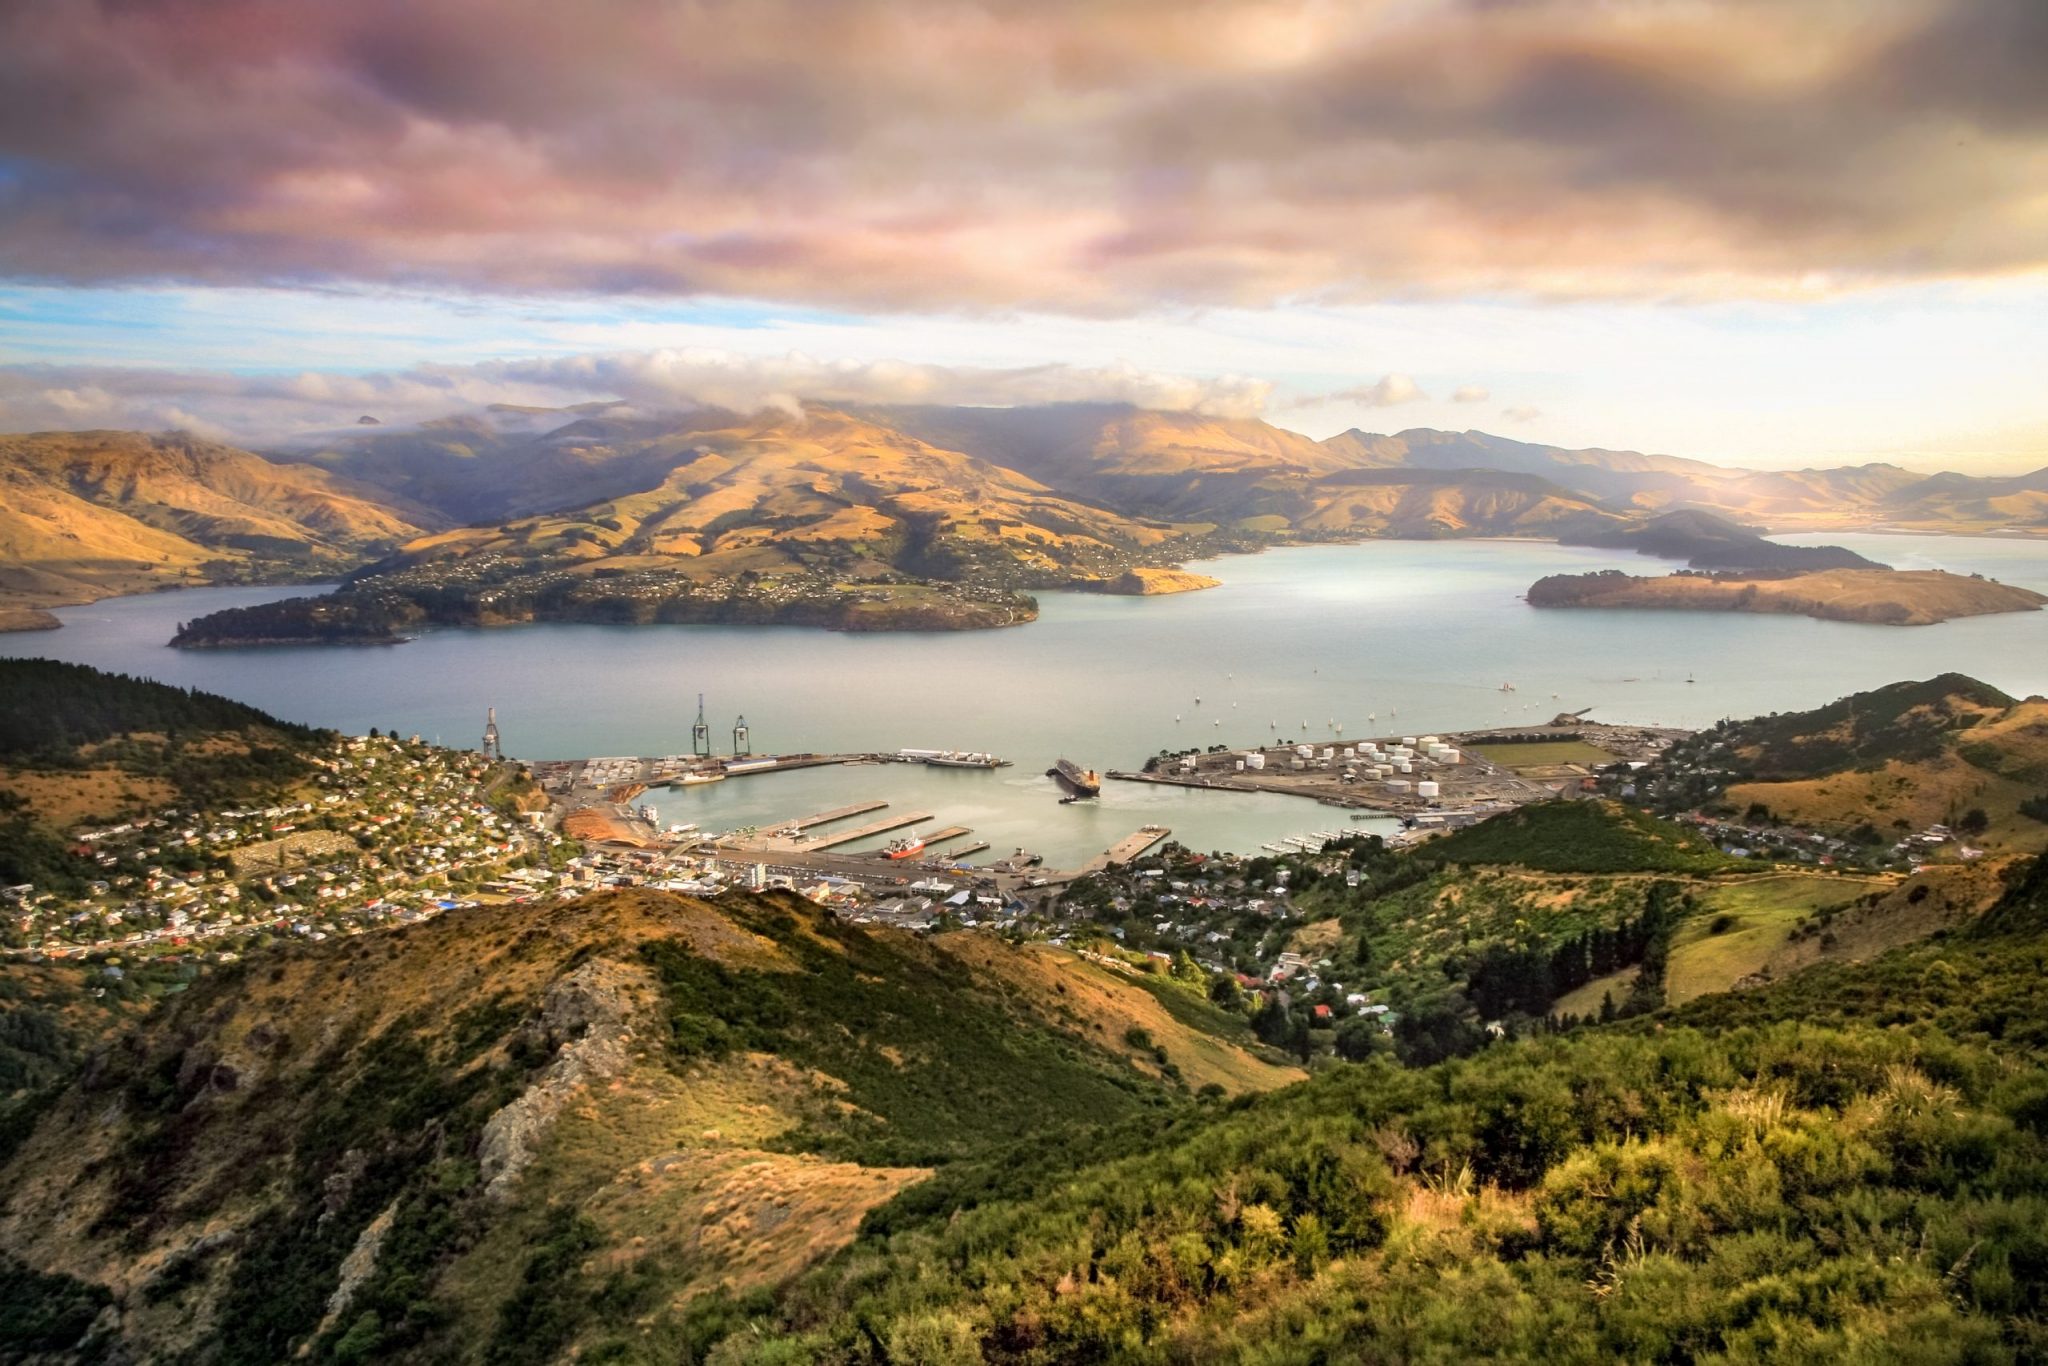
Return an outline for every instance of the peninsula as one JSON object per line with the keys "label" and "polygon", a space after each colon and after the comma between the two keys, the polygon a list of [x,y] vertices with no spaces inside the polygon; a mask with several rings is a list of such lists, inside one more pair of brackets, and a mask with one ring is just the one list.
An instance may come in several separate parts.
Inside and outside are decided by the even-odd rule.
{"label": "peninsula", "polygon": [[1959,617],[2037,610],[2048,603],[2048,596],[1991,580],[1941,571],[1899,571],[1871,568],[1776,574],[1757,572],[1709,573],[1682,571],[1663,577],[1634,576],[1615,571],[1543,577],[1530,587],[1525,598],[1533,607],[1727,611],[1802,615],[1819,619],[1907,626],[1932,624]]}

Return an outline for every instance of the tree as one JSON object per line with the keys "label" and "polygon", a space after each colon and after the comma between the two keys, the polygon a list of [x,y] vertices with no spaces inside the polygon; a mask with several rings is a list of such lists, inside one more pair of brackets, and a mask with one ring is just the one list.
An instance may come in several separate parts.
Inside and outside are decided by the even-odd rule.
{"label": "tree", "polygon": [[1361,1061],[1388,1047],[1386,1035],[1377,1022],[1361,1016],[1353,1016],[1341,1022],[1335,1031],[1335,1050],[1339,1056],[1351,1061]]}
{"label": "tree", "polygon": [[1990,820],[1985,810],[1980,807],[1972,807],[1958,820],[1957,827],[1961,832],[1974,835],[1981,834],[1990,826]]}

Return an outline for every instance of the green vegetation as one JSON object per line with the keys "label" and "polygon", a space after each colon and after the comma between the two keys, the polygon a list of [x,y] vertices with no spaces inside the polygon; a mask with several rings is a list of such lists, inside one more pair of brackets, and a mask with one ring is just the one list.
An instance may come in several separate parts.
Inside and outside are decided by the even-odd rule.
{"label": "green vegetation", "polygon": [[1454,832],[1423,847],[1417,856],[1422,862],[1513,865],[1559,873],[1620,873],[1637,872],[1710,873],[1738,865],[1694,834],[1634,808],[1598,801],[1537,803]]}
{"label": "green vegetation", "polygon": [[1113,1121],[1169,1099],[1163,1089],[1074,1040],[1037,1028],[1019,1028],[1018,1016],[982,994],[966,968],[899,937],[874,935],[829,920],[811,925],[786,911],[741,914],[742,924],[774,940],[801,965],[799,972],[736,970],[693,953],[678,941],[652,942],[641,951],[668,993],[670,1048],[679,1060],[724,1056],[736,1050],[768,1052],[845,1082],[844,1104],[819,1107],[783,1145],[872,1166],[928,1166],[958,1159],[989,1143],[1048,1128]]}
{"label": "green vegetation", "polygon": [[[203,807],[282,792],[311,774],[306,753],[324,734],[215,695],[48,659],[0,660],[0,688],[11,704],[0,712],[0,761],[18,774],[78,774],[92,769],[161,782],[187,804]],[[0,785],[0,885],[32,884],[41,890],[76,895],[96,873],[92,865],[55,832],[21,793]],[[116,795],[109,802],[132,812],[140,803]],[[92,814],[111,818],[120,812],[111,808]]]}
{"label": "green vegetation", "polygon": [[2037,988],[2047,964],[2048,880],[2039,872],[2011,895],[1983,938],[1896,952],[1866,967],[1826,967],[1766,990],[1713,998],[1670,1017],[1528,1041],[1416,1072],[1379,1062],[1328,1071],[1297,1088],[1159,1125],[1115,1157],[1037,1176],[1023,1193],[893,1217],[764,1312],[726,1329],[737,1359],[994,1361],[1795,1359],[1820,1361],[2001,1360],[2036,1357],[2048,1343],[2048,1035]]}
{"label": "green vegetation", "polygon": [[1746,758],[1741,767],[1744,776],[1765,779],[1816,777],[1853,768],[1873,767],[1890,760],[1909,762],[1935,757],[1946,749],[1958,733],[1978,724],[1985,713],[2013,706],[2014,698],[1964,675],[1949,673],[1924,681],[1899,683],[1851,696],[1807,712],[1785,713],[1717,727],[1681,748],[1689,751],[1706,744],[1724,744]]}
{"label": "green vegetation", "polygon": [[184,732],[215,733],[262,729],[296,741],[313,741],[320,733],[312,729],[280,721],[252,707],[209,693],[45,659],[0,659],[0,693],[7,695],[9,706],[0,710],[0,763],[75,766],[79,748],[141,732],[171,736]]}

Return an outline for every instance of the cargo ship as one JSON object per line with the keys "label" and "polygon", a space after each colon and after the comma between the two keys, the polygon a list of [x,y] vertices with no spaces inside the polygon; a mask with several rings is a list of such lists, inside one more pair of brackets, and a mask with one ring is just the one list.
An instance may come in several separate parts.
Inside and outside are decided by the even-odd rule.
{"label": "cargo ship", "polygon": [[1100,795],[1100,777],[1094,770],[1082,768],[1062,756],[1048,773],[1070,789],[1076,796],[1093,797]]}
{"label": "cargo ship", "polygon": [[926,846],[926,841],[922,836],[914,834],[893,840],[884,846],[883,853],[892,861],[910,858],[923,850]]}
{"label": "cargo ship", "polygon": [[722,781],[728,776],[723,771],[701,771],[685,773],[671,783],[671,786],[689,786]]}

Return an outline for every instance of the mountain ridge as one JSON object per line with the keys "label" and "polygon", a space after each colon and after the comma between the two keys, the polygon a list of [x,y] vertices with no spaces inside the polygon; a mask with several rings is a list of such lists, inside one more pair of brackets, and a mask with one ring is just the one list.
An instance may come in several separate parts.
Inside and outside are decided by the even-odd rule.
{"label": "mountain ridge", "polygon": [[[1321,443],[1268,422],[1091,402],[988,409],[918,406],[652,412],[605,402],[564,409],[495,408],[402,427],[357,426],[266,456],[177,434],[55,433],[0,439],[0,480],[12,493],[0,515],[0,625],[48,626],[41,608],[170,584],[271,581],[336,573],[383,580],[404,595],[434,565],[497,563],[491,579],[585,599],[594,574],[660,580],[592,610],[642,620],[672,580],[688,600],[664,620],[792,620],[840,626],[991,625],[1030,619],[1029,589],[1095,585],[1139,569],[1176,571],[1182,560],[1292,540],[1514,536],[1607,543],[1659,517],[1691,512],[1784,528],[2048,529],[2048,471],[1994,480],[1873,465],[1784,472],[1727,469],[1688,458],[1600,448],[1566,450],[1473,431],[1346,432]],[[360,635],[389,638],[411,615],[396,606]],[[739,582],[747,575],[789,579],[792,590],[762,594]],[[472,603],[449,620],[490,620],[489,603]],[[724,586],[708,604],[703,583]]]}

